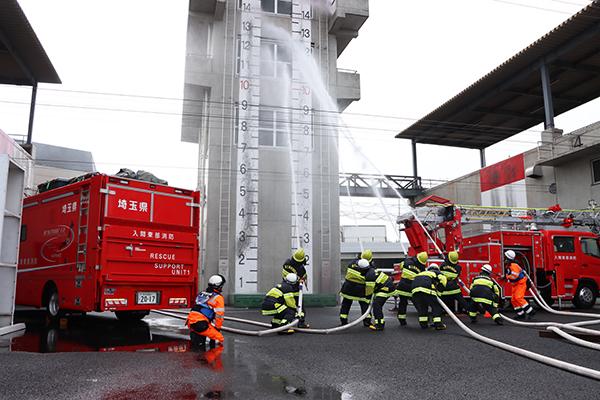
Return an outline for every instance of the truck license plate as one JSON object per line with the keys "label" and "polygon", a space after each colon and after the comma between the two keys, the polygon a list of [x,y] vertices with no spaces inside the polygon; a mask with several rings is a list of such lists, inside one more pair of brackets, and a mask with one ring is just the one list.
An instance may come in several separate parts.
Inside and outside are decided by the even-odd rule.
{"label": "truck license plate", "polygon": [[159,295],[158,292],[137,292],[137,304],[158,304]]}

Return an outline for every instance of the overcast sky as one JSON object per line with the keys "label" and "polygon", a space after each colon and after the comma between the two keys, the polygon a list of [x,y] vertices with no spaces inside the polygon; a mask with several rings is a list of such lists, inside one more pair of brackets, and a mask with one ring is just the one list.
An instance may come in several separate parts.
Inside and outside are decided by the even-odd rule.
{"label": "overcast sky", "polygon": [[[121,167],[149,170],[176,186],[194,188],[196,184],[197,145],[180,142],[181,110],[187,22],[187,0],[18,0],[62,79],[63,85],[40,85],[34,130],[34,141],[93,151],[99,171],[113,173]],[[370,17],[339,59],[339,67],[356,70],[361,74],[361,100],[352,104],[343,116],[348,126],[365,128],[351,130],[365,155],[385,174],[413,174],[409,142],[394,139],[394,135],[431,111],[566,19],[589,2],[582,0],[370,0]],[[426,179],[452,179],[480,167],[478,151],[419,144],[419,174]],[[30,91],[23,87],[2,86],[0,97],[1,129],[10,134],[26,134]],[[533,148],[540,137],[541,125],[487,149],[488,164]],[[556,118],[556,126],[567,132],[598,120],[600,102],[594,101]],[[376,172],[360,155],[351,154],[343,160],[343,169],[348,172]],[[108,96],[92,93],[120,93],[155,98]],[[356,205],[357,210],[373,211],[374,200],[367,200],[369,207]],[[356,114],[373,114],[387,117],[367,117]],[[344,210],[348,213],[347,200],[343,200]],[[359,220],[373,225],[375,220]]]}

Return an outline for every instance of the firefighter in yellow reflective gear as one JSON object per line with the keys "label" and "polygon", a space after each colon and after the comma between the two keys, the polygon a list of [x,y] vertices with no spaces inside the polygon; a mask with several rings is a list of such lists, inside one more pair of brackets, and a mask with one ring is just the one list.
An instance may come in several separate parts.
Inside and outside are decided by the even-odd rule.
{"label": "firefighter in yellow reflective gear", "polygon": [[[273,328],[284,326],[291,322],[295,318],[299,318],[297,310],[297,304],[295,299],[299,294],[299,282],[298,277],[295,273],[290,273],[283,279],[282,283],[278,284],[267,292],[262,304],[262,315],[273,315],[271,323]],[[291,328],[284,333],[295,333]]]}
{"label": "firefighter in yellow reflective gear", "polygon": [[[459,255],[457,251],[450,251],[441,265],[439,270],[447,277],[447,283],[445,289],[441,294],[441,298],[448,307],[453,311],[456,309],[458,311],[464,310],[466,312],[468,308],[466,301],[463,297],[461,289],[459,285],[459,279],[462,267],[459,263]],[[455,308],[455,302],[458,303],[458,309]]]}
{"label": "firefighter in yellow reflective gear", "polygon": [[485,264],[482,268],[480,274],[473,279],[470,289],[471,305],[469,312],[469,316],[472,323],[476,323],[478,313],[484,314],[486,311],[490,313],[494,322],[499,325],[503,324],[502,320],[498,311],[498,306],[501,292],[498,284],[491,278],[492,268],[490,264]]}
{"label": "firefighter in yellow reflective gear", "polygon": [[[309,258],[305,253],[305,251],[303,248],[299,248],[295,250],[291,257],[284,262],[282,269],[282,275],[284,279],[289,273],[293,273],[297,275],[300,284],[306,284],[307,280],[307,275],[306,266],[308,262]],[[299,320],[298,327],[301,328],[309,328],[310,326],[305,322],[305,318],[304,307],[299,312],[300,322]],[[298,296],[296,296],[295,300],[298,304]]]}
{"label": "firefighter in yellow reflective gear", "polygon": [[[362,315],[366,312],[369,305],[371,296],[367,296],[366,275],[370,268],[370,261],[364,258],[359,258],[350,263],[347,268],[344,282],[340,291],[342,299],[340,310],[340,321],[342,325],[348,324],[348,314],[353,301],[357,301],[360,306]],[[367,327],[371,325],[371,320],[370,316],[363,320],[363,324]],[[370,287],[371,294],[373,286]]]}
{"label": "firefighter in yellow reflective gear", "polygon": [[416,275],[412,283],[412,301],[417,311],[420,325],[423,330],[429,327],[429,309],[431,309],[431,314],[433,318],[433,325],[436,330],[442,330],[447,328],[442,322],[442,314],[443,310],[437,299],[440,293],[445,287],[447,280],[445,276],[441,273],[437,264],[433,263],[424,271]]}
{"label": "firefighter in yellow reflective gear", "polygon": [[393,279],[383,272],[376,272],[375,268],[370,268],[367,272],[365,277],[366,283],[366,293],[368,297],[373,296],[372,306],[374,321],[369,327],[372,331],[380,331],[384,330],[385,324],[385,319],[383,313],[383,307],[388,298],[395,295],[395,286],[393,282]]}
{"label": "firefighter in yellow reflective gear", "polygon": [[412,296],[411,292],[412,288],[412,282],[418,273],[425,271],[428,258],[427,252],[419,252],[416,256],[405,259],[400,265],[402,271],[400,280],[396,286],[395,296],[398,296],[398,302],[397,317],[401,325],[403,326],[407,324],[406,319],[406,312],[408,304],[408,301]]}

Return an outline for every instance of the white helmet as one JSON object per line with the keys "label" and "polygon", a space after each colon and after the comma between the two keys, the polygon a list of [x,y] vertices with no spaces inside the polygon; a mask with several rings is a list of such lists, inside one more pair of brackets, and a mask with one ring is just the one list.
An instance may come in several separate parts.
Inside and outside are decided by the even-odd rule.
{"label": "white helmet", "polygon": [[357,264],[359,268],[364,269],[368,268],[370,264],[368,263],[370,262],[365,259],[361,258],[362,259],[358,260]]}
{"label": "white helmet", "polygon": [[492,272],[492,266],[488,264],[486,264],[482,266],[481,271],[482,272],[487,274],[491,274]]}
{"label": "white helmet", "polygon": [[427,268],[428,270],[435,269],[439,269],[439,265],[436,263],[431,263]]}
{"label": "white helmet", "polygon": [[512,261],[513,260],[516,258],[516,253],[512,250],[507,250],[504,254],[507,259]]}
{"label": "white helmet", "polygon": [[223,275],[217,274],[219,275],[212,275],[209,279],[208,283],[208,287],[214,289],[221,290],[225,283],[225,279]]}
{"label": "white helmet", "polygon": [[295,284],[298,282],[298,278],[297,274],[293,273],[288,273],[284,278],[285,282],[286,282],[290,284]]}

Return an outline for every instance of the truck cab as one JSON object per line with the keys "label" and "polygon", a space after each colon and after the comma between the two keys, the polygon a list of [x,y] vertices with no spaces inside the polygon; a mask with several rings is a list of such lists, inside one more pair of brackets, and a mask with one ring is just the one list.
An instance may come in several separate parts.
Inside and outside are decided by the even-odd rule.
{"label": "truck cab", "polygon": [[594,234],[590,232],[559,230],[549,230],[543,232],[547,259],[545,263],[546,272],[552,274],[552,289],[553,295],[560,299],[571,299],[577,308],[590,308],[595,304],[600,284],[600,247],[599,238]]}

